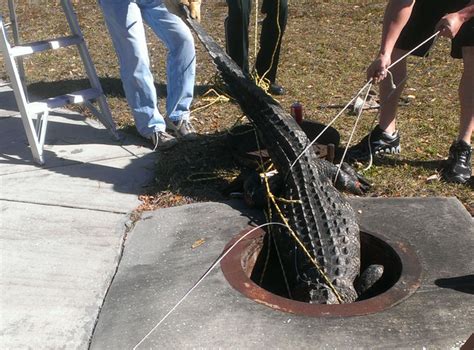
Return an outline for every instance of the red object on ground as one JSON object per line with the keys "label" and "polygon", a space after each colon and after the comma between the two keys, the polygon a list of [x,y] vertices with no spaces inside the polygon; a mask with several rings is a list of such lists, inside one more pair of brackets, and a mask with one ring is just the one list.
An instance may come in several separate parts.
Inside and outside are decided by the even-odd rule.
{"label": "red object on ground", "polygon": [[298,124],[301,124],[303,120],[303,107],[301,103],[299,102],[294,102],[291,106],[290,113],[294,119],[295,119]]}

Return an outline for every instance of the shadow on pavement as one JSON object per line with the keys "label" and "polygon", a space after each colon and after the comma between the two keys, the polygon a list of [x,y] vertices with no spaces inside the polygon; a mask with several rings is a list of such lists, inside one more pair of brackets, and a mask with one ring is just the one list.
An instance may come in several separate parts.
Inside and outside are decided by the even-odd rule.
{"label": "shadow on pavement", "polygon": [[[82,178],[113,185],[114,190],[118,192],[136,194],[142,193],[144,184],[150,183],[153,177],[156,154],[149,150],[150,146],[146,140],[129,133],[121,133],[121,140],[117,142],[107,129],[99,129],[84,123],[84,118],[79,115],[63,113],[54,113],[49,122],[43,154],[45,161],[43,166],[37,164],[33,159],[20,117],[0,118],[0,174],[4,175],[43,170],[76,178]],[[65,121],[60,121],[63,116]]]}
{"label": "shadow on pavement", "polygon": [[444,278],[435,280],[435,284],[439,287],[452,289],[461,292],[474,295],[474,275],[466,275],[462,276],[448,278]]}

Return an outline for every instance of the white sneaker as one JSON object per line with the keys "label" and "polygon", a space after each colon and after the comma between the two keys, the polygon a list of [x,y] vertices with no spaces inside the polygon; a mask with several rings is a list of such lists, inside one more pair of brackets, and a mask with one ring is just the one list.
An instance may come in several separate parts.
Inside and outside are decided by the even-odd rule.
{"label": "white sneaker", "polygon": [[182,137],[188,140],[192,140],[197,138],[197,134],[196,131],[189,120],[179,120],[181,121],[176,121],[168,122],[167,124],[168,130],[178,137]]}
{"label": "white sneaker", "polygon": [[164,131],[155,131],[150,137],[151,140],[154,146],[153,150],[159,149],[162,150],[168,149],[172,147],[177,144],[178,140],[175,137]]}

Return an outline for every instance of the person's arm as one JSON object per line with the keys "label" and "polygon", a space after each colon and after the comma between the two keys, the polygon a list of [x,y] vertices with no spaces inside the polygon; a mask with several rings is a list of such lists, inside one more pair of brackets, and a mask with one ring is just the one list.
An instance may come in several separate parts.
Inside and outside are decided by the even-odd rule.
{"label": "person's arm", "polygon": [[452,13],[448,14],[441,19],[438,23],[436,27],[440,32],[440,35],[453,39],[457,34],[460,28],[463,24],[469,20],[474,17],[474,0],[472,0],[465,8],[457,12]]}
{"label": "person's arm", "polygon": [[386,8],[384,15],[382,37],[379,54],[369,67],[367,70],[367,79],[373,78],[375,83],[377,83],[385,78],[387,73],[387,68],[391,63],[391,56],[396,42],[401,32],[410,18],[415,0],[390,0]]}

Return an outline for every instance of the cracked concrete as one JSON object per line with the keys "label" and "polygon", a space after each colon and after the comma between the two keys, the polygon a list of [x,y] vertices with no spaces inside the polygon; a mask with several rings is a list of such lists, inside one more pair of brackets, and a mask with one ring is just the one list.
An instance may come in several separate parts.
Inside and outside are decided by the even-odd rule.
{"label": "cracked concrete", "polygon": [[[136,345],[214,260],[233,235],[258,218],[255,213],[222,203],[202,203],[148,213],[132,229],[129,214],[139,203],[137,196],[154,177],[155,155],[139,139],[128,136],[120,143],[112,139],[105,129],[80,115],[62,109],[51,114],[45,149],[45,166],[38,166],[33,162],[21,121],[12,102],[12,93],[6,87],[0,87],[0,347],[7,349],[128,349]],[[363,227],[395,237],[400,236],[414,245],[423,265],[423,282],[421,288],[406,301],[387,311],[363,317],[321,319],[279,313],[244,297],[230,287],[220,271],[215,271],[164,324],[143,343],[143,348],[270,348],[293,349],[299,347],[326,348],[456,348],[472,334],[473,294],[473,220],[455,198],[414,199],[352,199]],[[206,242],[197,249],[190,248],[199,238]],[[130,238],[124,241],[130,228]]]}
{"label": "cracked concrete", "polygon": [[99,124],[67,110],[58,110],[51,114],[45,141],[45,165],[39,166],[33,162],[24,130],[10,89],[2,86],[0,93],[0,248],[1,265],[0,286],[0,346],[6,349],[45,349],[58,348],[87,349],[103,301],[120,259],[129,214],[140,203],[137,196],[153,178],[155,155],[142,140],[128,135],[119,143]]}

